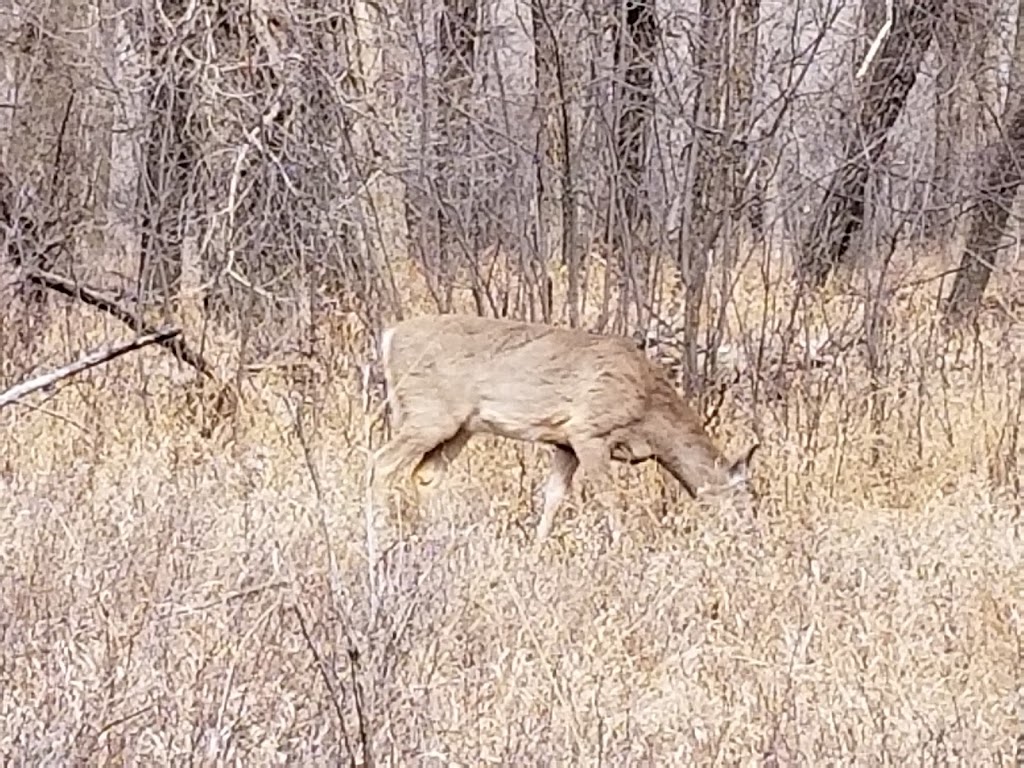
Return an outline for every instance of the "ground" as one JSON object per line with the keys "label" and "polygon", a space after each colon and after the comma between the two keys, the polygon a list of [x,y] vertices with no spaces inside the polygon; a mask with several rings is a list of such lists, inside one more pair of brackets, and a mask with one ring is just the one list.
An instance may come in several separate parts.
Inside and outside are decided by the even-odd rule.
{"label": "ground", "polygon": [[[882,376],[870,374],[862,345],[813,369],[779,373],[756,399],[746,372],[730,390],[714,435],[733,455],[760,433],[754,473],[763,502],[756,519],[732,510],[700,511],[652,469],[625,467],[578,490],[544,548],[532,543],[547,451],[484,438],[470,445],[438,498],[410,517],[367,495],[365,457],[382,440],[379,421],[366,415],[355,356],[314,362],[305,382],[270,368],[246,378],[241,409],[205,437],[183,395],[191,377],[156,349],[116,362],[0,415],[0,755],[17,763],[218,763],[327,765],[349,758],[404,765],[561,764],[737,765],[933,763],[1010,764],[1024,753],[1024,527],[1020,498],[1021,347],[1019,321],[986,320],[979,337],[959,346],[934,328],[933,287],[894,298]],[[122,331],[75,308],[72,321],[53,323],[40,353],[51,362]],[[767,304],[746,296],[749,329]]]}

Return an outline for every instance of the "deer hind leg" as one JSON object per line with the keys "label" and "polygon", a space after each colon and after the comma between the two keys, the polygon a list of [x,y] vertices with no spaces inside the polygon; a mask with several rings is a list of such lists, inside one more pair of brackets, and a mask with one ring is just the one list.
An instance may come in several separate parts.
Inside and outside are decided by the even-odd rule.
{"label": "deer hind leg", "polygon": [[563,501],[570,487],[574,475],[580,463],[576,453],[570,448],[563,446],[556,446],[553,452],[550,472],[544,490],[544,505],[541,519],[537,529],[537,541],[544,541],[550,534],[555,514]]}
{"label": "deer hind leg", "polygon": [[431,449],[418,464],[413,472],[414,484],[418,492],[425,491],[429,493],[435,492],[443,482],[450,464],[457,458],[472,435],[466,429],[460,429],[454,436]]}
{"label": "deer hind leg", "polygon": [[[404,421],[394,438],[376,452],[373,459],[374,470],[373,475],[374,483],[392,482],[399,473],[418,467],[430,453],[454,437],[459,431],[459,424],[446,421],[441,422],[416,424],[411,421]],[[411,476],[403,479],[409,480]]]}

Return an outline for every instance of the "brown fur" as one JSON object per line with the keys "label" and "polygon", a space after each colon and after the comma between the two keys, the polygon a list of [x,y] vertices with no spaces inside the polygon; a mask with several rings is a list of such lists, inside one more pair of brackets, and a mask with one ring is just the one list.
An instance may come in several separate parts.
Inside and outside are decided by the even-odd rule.
{"label": "brown fur", "polygon": [[667,469],[694,497],[710,490],[747,486],[747,465],[757,444],[731,465],[707,436],[697,415],[677,394],[663,370],[645,356],[630,339],[538,324],[461,315],[443,315],[412,318],[387,329],[381,340],[394,437],[374,457],[376,477],[386,480],[409,468],[417,486],[436,488],[450,463],[474,433],[485,433],[555,446],[538,537],[547,537],[555,514],[579,465],[590,476],[609,470],[611,460],[633,463],[654,459]]}

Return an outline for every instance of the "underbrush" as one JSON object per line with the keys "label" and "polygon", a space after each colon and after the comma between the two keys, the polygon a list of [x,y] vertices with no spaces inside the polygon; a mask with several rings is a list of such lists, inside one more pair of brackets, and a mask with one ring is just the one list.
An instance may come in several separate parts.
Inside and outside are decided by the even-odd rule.
{"label": "underbrush", "polygon": [[[1022,752],[1024,579],[1020,479],[1021,360],[1019,327],[994,321],[971,339],[936,331],[927,306],[911,293],[888,304],[884,332],[785,358],[784,322],[774,315],[757,359],[747,333],[766,310],[750,288],[730,329],[729,381],[714,432],[731,455],[756,435],[762,443],[753,471],[763,502],[753,525],[729,511],[702,514],[654,469],[618,467],[611,477],[583,483],[543,549],[532,546],[548,452],[541,448],[478,438],[458,461],[440,498],[409,519],[367,504],[365,459],[383,438],[375,395],[365,395],[359,363],[365,337],[299,378],[272,367],[244,377],[240,410],[205,438],[181,394],[190,377],[154,349],[94,371],[29,404],[0,412],[0,755],[23,764],[183,761],[326,764],[353,757],[391,764],[681,764],[969,762],[1006,764]],[[863,301],[836,296],[800,329],[802,338],[841,338],[834,317],[866,309]],[[64,322],[40,346],[40,364],[67,359]],[[86,346],[100,336],[83,309],[72,346]]]}

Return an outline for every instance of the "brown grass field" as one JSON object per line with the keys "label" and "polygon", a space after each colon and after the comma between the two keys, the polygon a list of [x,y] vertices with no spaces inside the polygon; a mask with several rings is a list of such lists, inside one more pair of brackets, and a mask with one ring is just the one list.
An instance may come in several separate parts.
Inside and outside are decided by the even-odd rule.
{"label": "brown grass field", "polygon": [[[148,348],[0,413],[0,754],[9,765],[670,765],[1023,765],[1024,747],[1024,521],[1021,515],[1022,275],[1003,275],[977,337],[945,339],[934,323],[935,281],[913,286],[909,272],[888,306],[882,375],[869,376],[862,347],[852,347],[815,370],[795,370],[772,395],[753,400],[750,376],[731,386],[715,434],[731,455],[758,433],[762,443],[753,471],[762,503],[755,521],[728,510],[708,514],[664,486],[657,470],[620,467],[612,477],[581,483],[544,548],[533,547],[537,489],[545,477],[547,450],[480,438],[459,458],[444,494],[416,515],[382,514],[365,490],[365,457],[381,440],[380,420],[366,415],[358,372],[359,338],[340,339],[330,359],[311,361],[305,378],[272,368],[245,378],[238,414],[204,439],[184,394],[191,377],[163,352]],[[126,332],[78,306],[57,312],[42,343],[41,368]],[[769,347],[783,321],[784,279],[763,287],[755,274],[736,288],[729,338],[736,341],[767,318]],[[860,327],[865,301],[833,292],[800,320],[803,338]],[[206,350],[229,372],[234,336],[211,332]]]}

